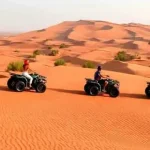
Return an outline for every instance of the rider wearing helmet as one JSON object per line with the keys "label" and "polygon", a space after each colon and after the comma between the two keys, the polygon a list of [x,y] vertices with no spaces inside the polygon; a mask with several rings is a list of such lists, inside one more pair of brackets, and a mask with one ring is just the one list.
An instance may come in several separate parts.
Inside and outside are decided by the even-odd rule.
{"label": "rider wearing helmet", "polygon": [[104,87],[102,91],[105,92],[106,92],[105,87],[107,86],[108,82],[100,78],[105,78],[109,76],[105,76],[101,74],[101,69],[103,68],[99,65],[97,68],[97,70],[94,75],[94,80],[101,80],[99,82],[102,84],[104,84]]}
{"label": "rider wearing helmet", "polygon": [[30,75],[29,76],[28,70],[32,70],[30,69],[29,68],[29,60],[24,60],[23,71],[22,75],[24,75],[26,77],[30,80],[30,85],[29,85],[31,89],[32,85],[31,87],[33,79]]}

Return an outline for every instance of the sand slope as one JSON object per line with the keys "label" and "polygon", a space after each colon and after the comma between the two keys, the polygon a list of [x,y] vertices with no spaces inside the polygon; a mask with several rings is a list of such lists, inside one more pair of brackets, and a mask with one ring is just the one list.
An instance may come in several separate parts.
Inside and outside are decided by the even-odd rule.
{"label": "sand slope", "polygon": [[[141,63],[138,61],[131,61],[135,64],[140,64],[145,66],[149,66],[150,58],[149,60],[150,50],[149,40],[150,36],[150,26],[146,25],[138,24],[119,24],[108,22],[102,21],[82,20],[77,21],[66,21],[59,24],[48,27],[43,29],[20,34],[7,37],[0,37],[0,48],[2,52],[9,51],[13,51],[18,50],[21,52],[28,52],[32,53],[35,50],[47,50],[50,46],[54,49],[60,50],[58,52],[63,52],[63,56],[69,56],[86,60],[95,61],[99,63],[101,62],[112,61],[117,52],[124,50],[134,55],[138,53],[141,58],[141,60],[145,60]],[[60,49],[59,46],[64,42],[69,47]]]}
{"label": "sand slope", "polygon": [[[24,33],[10,37],[0,37],[0,93],[1,97],[0,102],[0,150],[150,150],[150,126],[149,128],[150,118],[149,99],[146,98],[144,91],[146,87],[146,81],[150,81],[147,77],[150,77],[149,56],[150,52],[148,43],[149,39],[150,26],[138,24],[118,24],[101,21],[79,20],[81,21],[64,22],[45,29]],[[50,45],[54,49],[58,49],[60,53],[56,56],[50,56],[40,55],[33,59],[30,68],[41,74],[47,76],[48,81],[47,86],[47,91],[43,94],[39,94],[32,91],[27,91],[20,93],[16,93],[8,90],[7,85],[9,74],[5,72],[6,68],[10,61],[22,60],[29,57],[34,50],[47,50]],[[87,60],[93,61],[97,65],[101,64],[103,68],[103,73],[108,74],[113,78],[119,80],[121,85],[120,90],[120,96],[116,98],[111,98],[107,95],[101,95],[94,97],[86,96],[83,90],[85,82],[85,78],[93,78],[95,70],[91,69],[85,69],[81,67]],[[130,53],[137,53],[141,56],[141,60],[135,60],[125,63],[113,60],[116,53],[121,50],[125,50]],[[54,67],[54,61],[59,58],[63,59],[67,62],[65,67]],[[66,43],[69,47],[60,49],[59,47],[61,43]]]}
{"label": "sand slope", "polygon": [[[28,150],[34,149],[39,150],[106,150],[150,150],[150,140],[149,142],[150,129],[149,125],[150,121],[150,116],[149,101],[144,94],[144,89],[146,85],[147,78],[137,76],[105,71],[103,73],[108,74],[113,78],[118,79],[121,83],[121,93],[119,97],[115,99],[111,98],[106,95],[94,97],[86,96],[83,91],[83,87],[85,82],[84,77],[92,77],[94,70],[75,67],[45,67],[39,64],[37,71],[48,77],[47,89],[46,93],[42,94],[27,91],[22,93],[16,93],[8,91],[6,84],[7,78],[0,78],[0,93],[1,97],[0,102],[0,127],[1,131],[0,136],[0,149],[4,150]],[[74,74],[77,74],[74,79],[73,76]],[[1,73],[7,76],[7,73]]]}

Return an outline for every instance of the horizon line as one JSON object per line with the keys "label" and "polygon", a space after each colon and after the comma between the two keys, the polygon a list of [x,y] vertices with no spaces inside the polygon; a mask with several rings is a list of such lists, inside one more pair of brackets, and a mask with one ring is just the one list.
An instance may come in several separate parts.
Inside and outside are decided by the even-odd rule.
{"label": "horizon line", "polygon": [[33,29],[29,30],[25,30],[19,31],[20,30],[16,31],[8,31],[10,30],[6,31],[0,31],[0,34],[18,34],[22,33],[31,32],[39,30],[46,29],[53,26],[67,22],[74,22],[85,21],[98,22],[102,22],[114,24],[119,25],[128,25],[132,24],[139,25],[143,25],[150,26],[149,24],[147,24],[139,22],[126,22],[122,23],[124,22],[120,23],[122,22],[119,23],[111,21],[102,20],[98,20],[86,19],[81,19],[79,20],[68,20],[55,23],[52,24],[46,27]]}

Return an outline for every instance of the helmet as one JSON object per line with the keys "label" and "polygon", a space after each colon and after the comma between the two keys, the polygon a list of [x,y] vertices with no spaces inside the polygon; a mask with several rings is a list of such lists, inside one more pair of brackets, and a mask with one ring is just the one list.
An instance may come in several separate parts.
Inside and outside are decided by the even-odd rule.
{"label": "helmet", "polygon": [[99,70],[101,70],[102,67],[100,65],[96,68]]}
{"label": "helmet", "polygon": [[24,60],[24,64],[27,65],[29,64],[29,62],[26,58],[26,60]]}

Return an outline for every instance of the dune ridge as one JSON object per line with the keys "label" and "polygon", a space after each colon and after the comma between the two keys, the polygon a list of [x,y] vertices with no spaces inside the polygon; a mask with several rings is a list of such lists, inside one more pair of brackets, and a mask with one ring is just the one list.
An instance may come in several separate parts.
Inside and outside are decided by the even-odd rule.
{"label": "dune ridge", "polygon": [[[150,52],[149,38],[150,40],[150,26],[146,25],[138,24],[134,23],[124,24],[118,24],[104,21],[84,20],[77,21],[65,21],[56,25],[50,26],[50,27],[37,30],[12,36],[3,38],[2,36],[0,39],[0,49],[5,51],[7,50],[11,51],[17,49],[22,52],[25,51],[32,52],[37,49],[44,50],[48,48],[49,46],[53,47],[58,50],[63,52],[63,56],[73,56],[76,52],[76,58],[83,58],[87,60],[95,61],[98,63],[104,61],[112,61],[117,52],[123,50],[129,53],[136,54],[138,53],[141,58],[144,62],[140,63],[140,65],[149,66],[149,60],[146,54]],[[63,48],[60,50],[59,47],[63,42],[69,47]],[[97,53],[93,51],[99,51],[99,57],[91,57],[96,56],[90,52]],[[106,50],[112,55],[109,56],[101,51]],[[139,64],[139,61],[133,61],[130,63]],[[84,49],[84,52],[81,50]]]}

